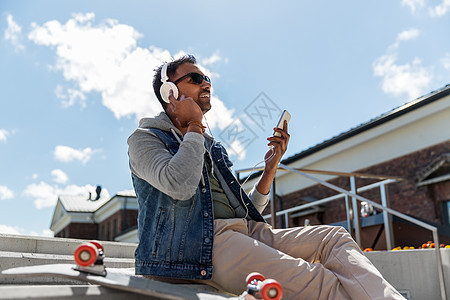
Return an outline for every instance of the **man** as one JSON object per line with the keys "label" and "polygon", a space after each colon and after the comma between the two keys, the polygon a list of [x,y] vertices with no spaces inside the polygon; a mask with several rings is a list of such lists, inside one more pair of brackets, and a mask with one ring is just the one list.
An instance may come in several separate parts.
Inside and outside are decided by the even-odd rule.
{"label": "man", "polygon": [[[268,203],[268,194],[279,163],[287,148],[289,138],[286,122],[283,129],[273,129],[281,135],[268,138],[269,149],[266,154],[264,171],[248,196],[241,189],[230,168],[232,164],[225,149],[204,132],[203,117],[211,108],[210,96],[211,82],[196,65],[195,57],[186,56],[162,66],[156,70],[153,83],[155,93],[165,110],[154,118],[145,118],[140,121],[139,127],[128,139],[130,163],[133,182],[139,205],[138,229],[139,245],[136,251],[136,274],[147,275],[163,280],[170,278],[204,282],[219,289],[238,294],[246,289],[245,277],[252,272],[259,272],[280,282],[284,292],[284,299],[404,299],[401,295],[387,282],[364,255],[348,233],[342,227],[314,226],[286,229],[273,229],[266,223],[260,214]],[[166,95],[168,81],[170,90]]]}

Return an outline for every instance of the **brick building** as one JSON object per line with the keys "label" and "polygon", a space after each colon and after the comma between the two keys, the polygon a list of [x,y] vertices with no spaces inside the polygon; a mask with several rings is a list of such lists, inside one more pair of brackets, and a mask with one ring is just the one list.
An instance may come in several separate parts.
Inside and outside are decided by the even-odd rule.
{"label": "brick building", "polygon": [[138,210],[136,197],[134,191],[126,191],[120,192],[112,197],[108,195],[102,195],[100,187],[97,187],[97,194],[94,198],[90,192],[89,195],[60,195],[57,202],[50,227],[56,237],[90,239],[110,241],[133,242],[137,242],[137,236],[133,231],[137,226],[137,218]]}
{"label": "brick building", "polygon": [[[408,103],[306,150],[285,159],[282,163],[292,168],[303,170],[318,178],[350,191],[350,175],[365,175],[355,177],[356,188],[360,188],[387,178],[396,178],[395,182],[391,183],[386,186],[390,208],[438,227],[441,241],[450,244],[450,84],[443,88]],[[292,172],[278,171],[275,183],[276,201],[273,201],[274,211],[284,210],[336,195],[337,192]],[[311,207],[306,210],[288,214],[288,220],[282,217],[274,219],[276,227],[295,226],[310,224],[334,224],[348,227],[346,203],[343,196],[342,199]],[[394,217],[393,222],[394,241],[396,245],[417,245],[431,239],[431,232],[425,230]],[[386,248],[382,214],[375,214],[362,220],[362,247]],[[375,188],[358,194],[371,200],[381,204],[381,191]],[[254,183],[259,174],[254,174],[244,188],[249,189]],[[318,170],[332,171],[327,174]],[[265,213],[270,214],[271,210],[267,208]],[[295,138],[295,133],[291,133],[291,138]]]}

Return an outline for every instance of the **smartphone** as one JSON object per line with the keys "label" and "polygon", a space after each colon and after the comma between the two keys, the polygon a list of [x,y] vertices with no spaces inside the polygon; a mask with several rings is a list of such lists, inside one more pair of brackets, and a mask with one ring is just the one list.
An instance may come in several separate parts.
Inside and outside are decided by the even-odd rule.
{"label": "smartphone", "polygon": [[[278,128],[283,129],[285,119],[289,124],[289,122],[291,117],[290,113],[286,110],[283,110],[283,111],[279,120],[276,126]],[[274,131],[273,137],[274,136],[281,136],[280,134]]]}

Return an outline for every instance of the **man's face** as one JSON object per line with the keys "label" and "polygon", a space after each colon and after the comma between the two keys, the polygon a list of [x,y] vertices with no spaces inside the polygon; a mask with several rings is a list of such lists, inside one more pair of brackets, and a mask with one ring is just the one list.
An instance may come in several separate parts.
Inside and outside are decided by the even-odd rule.
{"label": "man's face", "polygon": [[[211,84],[204,80],[199,84],[194,83],[190,77],[188,76],[176,84],[178,88],[179,92],[179,98],[182,94],[186,97],[191,97],[199,106],[204,114],[211,109],[210,96],[210,92]],[[204,75],[196,65],[189,63],[184,63],[178,67],[174,75],[170,76],[170,81],[173,82],[189,73],[198,73]]]}

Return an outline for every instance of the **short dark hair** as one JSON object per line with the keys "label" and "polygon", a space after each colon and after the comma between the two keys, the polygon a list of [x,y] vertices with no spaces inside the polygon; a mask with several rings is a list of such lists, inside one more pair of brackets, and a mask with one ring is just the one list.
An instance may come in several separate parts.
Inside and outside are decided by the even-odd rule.
{"label": "short dark hair", "polygon": [[[167,70],[167,76],[169,77],[172,75],[174,75],[178,67],[183,64],[186,63],[196,64],[196,58],[192,55],[187,55],[180,57],[180,58],[168,63]],[[153,79],[153,86],[154,92],[159,101],[163,107],[164,109],[167,104],[162,98],[160,92],[160,88],[162,84],[161,79],[161,70],[165,63],[156,69],[155,68],[155,73]]]}

